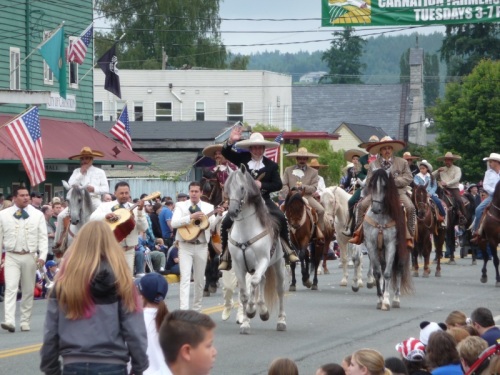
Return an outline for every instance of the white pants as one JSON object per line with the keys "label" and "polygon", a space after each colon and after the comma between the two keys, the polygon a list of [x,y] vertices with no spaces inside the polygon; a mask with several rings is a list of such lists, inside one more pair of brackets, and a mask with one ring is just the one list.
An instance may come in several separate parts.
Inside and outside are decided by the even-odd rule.
{"label": "white pants", "polygon": [[5,258],[5,299],[4,303],[5,315],[5,323],[15,325],[16,302],[19,283],[21,281],[22,298],[20,306],[21,317],[20,318],[20,323],[30,324],[32,311],[34,290],[36,278],[36,253],[24,254],[18,254],[11,252],[7,252]]}
{"label": "white pants", "polygon": [[237,287],[237,279],[235,273],[233,269],[227,271],[222,271],[222,281],[223,289],[222,287],[224,302],[224,306],[228,308],[232,308],[233,304],[233,295]]}
{"label": "white pants", "polygon": [[189,310],[191,269],[193,269],[194,287],[194,300],[192,309],[196,311],[201,311],[201,306],[203,294],[204,282],[204,278],[207,261],[208,253],[207,243],[196,244],[192,244],[185,242],[179,242],[179,253],[180,283],[180,310]]}
{"label": "white pants", "polygon": [[126,260],[132,275],[134,275],[134,271],[135,255],[135,249],[133,248],[129,250],[127,250],[124,252]]}

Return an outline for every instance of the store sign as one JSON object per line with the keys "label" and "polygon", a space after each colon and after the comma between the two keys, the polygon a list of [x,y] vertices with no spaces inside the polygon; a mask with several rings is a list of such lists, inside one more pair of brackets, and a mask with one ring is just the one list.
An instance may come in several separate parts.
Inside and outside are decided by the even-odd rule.
{"label": "store sign", "polygon": [[47,109],[62,111],[67,111],[76,112],[76,96],[68,94],[66,99],[62,98],[59,94],[55,92],[51,92],[49,103],[47,105]]}

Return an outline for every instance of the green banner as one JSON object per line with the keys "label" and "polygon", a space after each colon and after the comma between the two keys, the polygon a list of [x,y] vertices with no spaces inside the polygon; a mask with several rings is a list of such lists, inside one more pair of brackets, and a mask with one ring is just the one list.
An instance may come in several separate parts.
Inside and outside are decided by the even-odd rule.
{"label": "green banner", "polygon": [[483,23],[500,22],[500,0],[322,0],[322,27],[347,26],[382,26],[427,25],[440,24],[438,25],[469,23]]}

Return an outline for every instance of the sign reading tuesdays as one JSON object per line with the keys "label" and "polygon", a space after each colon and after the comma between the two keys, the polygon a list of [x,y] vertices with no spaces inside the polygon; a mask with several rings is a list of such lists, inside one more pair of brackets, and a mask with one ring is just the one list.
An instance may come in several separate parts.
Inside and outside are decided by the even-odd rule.
{"label": "sign reading tuesdays", "polygon": [[322,26],[387,26],[447,24],[478,23],[485,23],[500,22],[500,0],[322,0]]}

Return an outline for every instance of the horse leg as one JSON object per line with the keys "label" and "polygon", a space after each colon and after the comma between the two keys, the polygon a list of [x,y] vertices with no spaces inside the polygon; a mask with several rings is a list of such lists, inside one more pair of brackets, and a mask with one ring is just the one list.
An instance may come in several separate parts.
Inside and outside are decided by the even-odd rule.
{"label": "horse leg", "polygon": [[397,273],[396,284],[394,292],[394,297],[392,303],[392,307],[395,308],[400,308],[400,295],[401,281],[401,277],[402,269],[398,269]]}
{"label": "horse leg", "polygon": [[[246,313],[249,318],[253,318],[256,313],[256,308],[255,304],[256,304],[257,295],[262,284],[266,283],[262,281],[266,278],[264,275],[269,263],[269,259],[262,259],[257,265],[254,273],[250,279],[250,297],[248,305],[246,311]],[[263,290],[262,288],[262,294]],[[262,297],[263,298],[263,293]]]}
{"label": "horse leg", "polygon": [[[322,247],[313,242],[312,244],[311,242],[311,251],[312,249],[310,256],[311,256],[311,272],[313,272],[314,272],[313,283],[311,287],[311,290],[318,290],[318,269],[320,264],[322,253],[321,251]],[[313,268],[315,270],[313,271],[312,270]]]}
{"label": "horse leg", "polygon": [[301,250],[299,258],[300,258],[301,270],[303,287],[304,286],[308,288],[311,288],[312,284],[310,280],[309,279],[310,274],[309,273],[309,268],[310,262],[309,253],[307,249],[307,247],[305,250]]}
{"label": "horse leg", "polygon": [[491,241],[490,243],[490,247],[492,251],[493,263],[495,268],[496,276],[496,282],[495,286],[498,287],[500,287],[500,283],[499,264],[500,262],[498,256],[497,250],[498,244],[494,242],[496,241]]}
{"label": "horse leg", "polygon": [[430,269],[430,254],[432,250],[432,245],[431,240],[428,233],[427,232],[426,238],[425,236],[423,247],[424,267],[423,278],[428,278],[429,277],[431,272]]}
{"label": "horse leg", "polygon": [[269,318],[269,312],[267,307],[265,303],[264,294],[265,287],[266,281],[266,276],[262,277],[262,278],[257,290],[258,291],[257,304],[257,308],[259,312],[260,319],[263,321],[267,321]]}
{"label": "horse leg", "polygon": [[347,245],[340,248],[341,258],[341,264],[342,268],[343,276],[340,283],[340,286],[347,286],[348,282],[347,283],[348,273],[348,248],[349,244],[347,244]]}
{"label": "horse leg", "polygon": [[205,272],[205,284],[203,292],[203,297],[209,297],[210,295],[209,286],[211,277],[210,266],[210,259],[208,259],[207,262]]}
{"label": "horse leg", "polygon": [[291,271],[292,279],[289,289],[290,292],[295,292],[296,290],[296,279],[295,274],[296,264],[297,263],[293,262],[291,264],[290,262],[290,267]]}
{"label": "horse leg", "polygon": [[284,308],[284,298],[285,290],[284,286],[285,274],[285,267],[283,257],[279,261],[274,263],[273,265],[276,277],[276,291],[277,289],[279,307],[277,325],[277,331],[286,331],[286,314]]}
{"label": "horse leg", "polygon": [[355,293],[359,291],[360,284],[362,284],[361,275],[360,265],[361,265],[361,253],[357,246],[356,245],[356,249],[353,253],[353,260],[355,269],[354,272],[353,280],[352,289]]}
{"label": "horse leg", "polygon": [[438,229],[437,234],[433,236],[435,248],[437,262],[435,276],[437,277],[441,277],[441,262],[443,246],[444,238],[444,230],[442,229]]}
{"label": "horse leg", "polygon": [[414,248],[413,248],[411,253],[412,269],[413,269],[412,276],[415,277],[419,277],[419,273],[418,256],[418,248],[419,244],[420,243],[416,242]]}
{"label": "horse leg", "polygon": [[[240,285],[240,302],[242,305],[243,312],[244,312],[246,311],[249,300],[249,297],[247,293],[247,287],[244,276],[242,277],[238,276],[238,282]],[[243,318],[240,325],[240,334],[249,334],[250,332],[250,320],[248,316],[244,313]]]}

